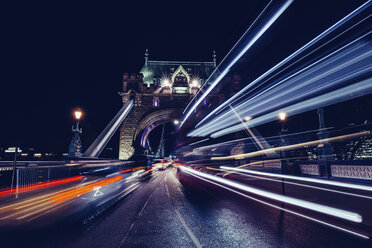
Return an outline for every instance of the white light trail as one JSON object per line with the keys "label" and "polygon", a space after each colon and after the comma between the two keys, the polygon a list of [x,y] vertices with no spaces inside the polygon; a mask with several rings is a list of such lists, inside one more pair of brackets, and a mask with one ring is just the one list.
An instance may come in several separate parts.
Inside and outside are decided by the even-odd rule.
{"label": "white light trail", "polygon": [[220,81],[230,70],[233,65],[245,54],[262,35],[277,19],[289,6],[293,1],[294,0],[289,0],[281,6],[281,7],[266,23],[253,37],[247,44],[238,54],[226,67],[217,78],[207,89],[191,108],[188,111],[182,121],[180,125],[180,127],[182,126],[196,108],[204,99],[214,88]]}
{"label": "white light trail", "polygon": [[241,97],[242,93],[246,91],[254,86],[263,79],[269,75],[289,61],[295,58],[295,57],[309,48],[325,37],[351,19],[364,10],[370,6],[371,1],[369,0],[358,8],[353,11],[349,14],[333,25],[316,37],[296,51],[276,65],[267,71],[249,84],[245,87],[239,92],[226,101],[211,112],[196,125],[196,128],[203,123],[218,111],[225,107],[233,101]]}
{"label": "white light trail", "polygon": [[277,178],[281,178],[294,180],[307,182],[314,183],[329,185],[334,186],[346,188],[353,189],[368,191],[372,191],[372,187],[370,186],[354,184],[340,182],[334,181],[311,178],[293,176],[280,174],[271,173],[256,171],[245,169],[230,167],[224,166],[220,166],[221,169],[232,171],[236,171],[251,174],[257,175],[266,176]]}
{"label": "white light trail", "polygon": [[[360,82],[328,93],[323,95],[318,96],[296,104],[280,109],[290,115],[294,115],[315,109],[331,105],[342,101],[346,101],[363,95],[372,94],[372,78],[369,78]],[[256,118],[249,122],[247,126],[252,127],[272,121],[277,120],[277,111],[272,112]],[[216,132],[211,135],[212,138],[216,138],[230,133],[242,130],[246,127],[242,126],[244,125],[239,124]]]}
{"label": "white light trail", "polygon": [[210,139],[208,138],[202,140],[189,144],[189,146],[190,146],[200,143],[205,142],[203,141],[207,141]]}
{"label": "white light trail", "polygon": [[315,222],[334,228],[338,230],[343,231],[356,236],[366,239],[370,239],[370,237],[361,233],[357,232],[338,226],[312,217],[287,209],[264,201],[248,195],[244,194],[243,193],[230,188],[218,183],[217,183],[196,175],[187,171],[183,171],[186,173],[195,177],[199,179],[215,185],[225,189],[242,196],[260,203],[280,210],[286,212],[290,213]]}
{"label": "white light trail", "polygon": [[362,216],[357,213],[352,212],[336,208],[315,203],[291,197],[277,194],[266,191],[252,187],[248,186],[223,178],[191,169],[192,168],[183,167],[182,165],[181,170],[206,178],[210,180],[218,182],[232,187],[241,190],[270,199],[289,204],[307,209],[329,215],[339,218],[358,223],[362,223]]}
{"label": "white light trail", "polygon": [[[240,116],[252,115],[256,117],[245,125],[251,126],[260,114],[275,110],[281,106],[285,106],[297,101],[306,100],[309,96],[320,95],[328,90],[348,82],[352,82],[352,80],[362,75],[366,75],[372,71],[372,52],[370,48],[371,43],[365,42],[356,43],[372,32],[370,32],[350,43],[284,79],[255,95],[249,97],[243,102],[234,107],[236,111]],[[217,116],[212,120],[188,133],[188,136],[204,136],[232,125],[237,122],[231,111],[227,111]]]}

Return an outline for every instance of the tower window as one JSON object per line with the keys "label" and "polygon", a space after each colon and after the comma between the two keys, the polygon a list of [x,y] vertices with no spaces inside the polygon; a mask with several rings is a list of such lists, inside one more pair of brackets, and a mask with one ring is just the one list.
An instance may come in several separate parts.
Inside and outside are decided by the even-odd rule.
{"label": "tower window", "polygon": [[153,102],[153,107],[159,107],[159,97],[154,97]]}

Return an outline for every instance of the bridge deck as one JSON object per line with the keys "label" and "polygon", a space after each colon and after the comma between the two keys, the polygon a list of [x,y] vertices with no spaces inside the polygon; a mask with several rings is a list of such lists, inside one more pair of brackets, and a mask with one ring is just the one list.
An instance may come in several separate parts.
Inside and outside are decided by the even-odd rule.
{"label": "bridge deck", "polygon": [[20,239],[19,234],[2,232],[1,241],[13,247],[113,247],[275,247],[366,247],[371,244],[363,240],[306,220],[254,202],[242,199],[217,189],[209,187],[198,188],[199,182],[189,182],[191,187],[185,188],[178,180],[175,168],[170,168],[165,171],[157,171],[149,181],[142,181],[136,191],[121,200],[87,224],[83,225],[64,226],[59,225],[46,232],[31,231],[23,232]]}

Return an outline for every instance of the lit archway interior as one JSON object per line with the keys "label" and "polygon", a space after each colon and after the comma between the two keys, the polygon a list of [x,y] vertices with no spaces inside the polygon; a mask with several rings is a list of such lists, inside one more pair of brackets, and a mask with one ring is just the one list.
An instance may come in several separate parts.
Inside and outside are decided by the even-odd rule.
{"label": "lit archway interior", "polygon": [[134,139],[135,143],[139,142],[140,146],[145,149],[147,139],[149,135],[155,128],[159,126],[179,119],[182,113],[183,109],[175,108],[173,109],[166,109],[157,111],[150,114],[145,117],[139,124],[135,132]]}

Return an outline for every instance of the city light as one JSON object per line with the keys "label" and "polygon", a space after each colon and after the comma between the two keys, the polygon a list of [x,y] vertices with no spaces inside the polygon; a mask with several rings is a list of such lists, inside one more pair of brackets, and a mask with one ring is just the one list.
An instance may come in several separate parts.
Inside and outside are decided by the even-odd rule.
{"label": "city light", "polygon": [[247,122],[249,121],[253,119],[252,118],[251,116],[247,116],[243,119]]}
{"label": "city light", "polygon": [[165,87],[170,87],[171,84],[169,79],[166,78],[162,80],[162,86]]}
{"label": "city light", "polygon": [[174,124],[177,125],[179,124],[179,120],[174,120]]}
{"label": "city light", "polygon": [[42,156],[42,154],[40,153],[35,153],[34,156],[36,158],[41,158]]}
{"label": "city light", "polygon": [[280,112],[278,115],[279,119],[282,121],[284,121],[286,118],[287,114],[284,112]]}
{"label": "city light", "polygon": [[199,85],[199,80],[195,79],[193,79],[192,82],[192,87],[198,87]]}
{"label": "city light", "polygon": [[76,119],[79,120],[80,120],[81,116],[82,116],[82,112],[80,110],[76,110],[74,113]]}

